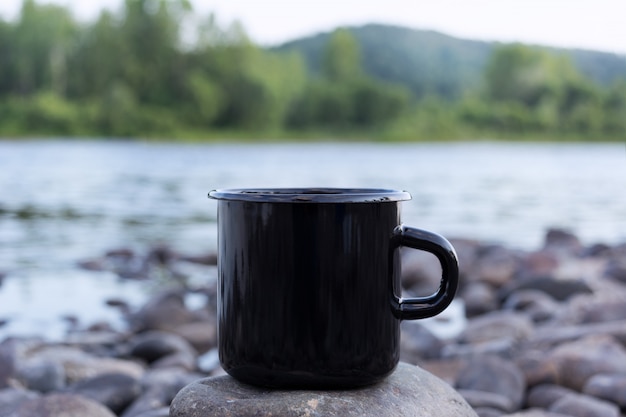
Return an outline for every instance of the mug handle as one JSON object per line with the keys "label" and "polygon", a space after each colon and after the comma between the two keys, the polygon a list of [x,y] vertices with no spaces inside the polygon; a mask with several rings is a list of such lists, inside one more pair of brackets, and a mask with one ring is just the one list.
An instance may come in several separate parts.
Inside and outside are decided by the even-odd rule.
{"label": "mug handle", "polygon": [[[393,232],[390,256],[393,260],[394,252],[401,246],[421,250],[431,253],[437,257],[442,267],[442,277],[438,291],[430,296],[404,299],[397,296],[392,282],[391,288],[391,300],[394,316],[401,320],[411,320],[431,317],[443,312],[452,301],[457,290],[459,273],[458,259],[455,250],[448,240],[438,234],[415,228],[400,225],[395,228]],[[393,268],[394,262],[390,262]]]}

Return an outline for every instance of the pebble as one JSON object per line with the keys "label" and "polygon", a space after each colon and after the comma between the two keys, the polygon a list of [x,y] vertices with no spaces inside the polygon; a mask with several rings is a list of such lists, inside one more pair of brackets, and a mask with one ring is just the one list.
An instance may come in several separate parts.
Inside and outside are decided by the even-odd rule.
{"label": "pebble", "polygon": [[458,389],[459,394],[475,409],[489,409],[490,411],[497,410],[501,413],[504,412],[511,412],[517,409],[511,400],[505,396],[500,394],[480,390]]}
{"label": "pebble", "polygon": [[554,384],[540,384],[529,390],[526,402],[529,407],[544,409],[549,409],[557,400],[570,394],[575,394],[576,391]]}
{"label": "pebble", "polygon": [[507,414],[506,416],[500,416],[503,417],[571,417],[570,415],[558,413],[550,412],[545,410],[539,409],[530,409],[522,411],[511,414]]}
{"label": "pebble", "polygon": [[11,417],[83,417],[87,416],[92,417],[115,417],[115,414],[103,405],[79,395],[62,393],[56,393],[25,401],[15,410]]}
{"label": "pebble", "polygon": [[591,396],[611,402],[618,405],[621,409],[626,409],[626,374],[618,374],[609,373],[605,374],[596,374],[589,378],[583,387],[582,392]]}
{"label": "pebble", "polygon": [[565,279],[550,275],[536,275],[517,280],[502,288],[501,297],[505,298],[518,291],[533,289],[541,291],[558,301],[565,301],[579,294],[590,294],[592,290],[587,282],[579,278],[569,279]]}
{"label": "pebble", "polygon": [[521,341],[527,339],[532,335],[534,327],[532,322],[527,315],[509,311],[499,311],[488,313],[472,319],[468,322],[466,328],[459,337],[460,342],[474,345],[497,340],[502,340]]}
{"label": "pebble", "polygon": [[19,408],[22,403],[40,397],[39,393],[23,389],[13,388],[0,389],[0,416],[10,416]]}
{"label": "pebble", "polygon": [[89,378],[83,379],[66,388],[65,392],[77,394],[95,401],[106,406],[115,413],[119,413],[123,410],[136,398],[140,395],[142,389],[139,380],[126,374],[118,373],[108,373]]}
{"label": "pebble", "polygon": [[[296,407],[302,415],[320,413],[340,397],[351,403],[357,416],[367,412],[385,415],[402,415],[393,405],[418,397],[428,407],[442,404],[442,398],[455,398],[450,404],[462,409],[448,415],[494,417],[619,416],[619,408],[626,410],[626,245],[597,244],[586,248],[571,231],[554,229],[547,232],[543,247],[528,252],[468,239],[451,239],[460,260],[461,280],[454,308],[461,320],[460,331],[440,332],[433,323],[446,317],[401,323],[400,370],[410,367],[423,380],[443,389],[442,396],[423,397],[427,391],[410,391],[411,381],[384,380],[392,390],[366,398],[347,395],[343,392],[285,393],[275,406]],[[167,276],[171,281],[137,309],[120,297],[110,300],[110,306],[127,321],[127,327],[119,330],[106,323],[82,323],[79,316],[64,340],[53,342],[34,337],[10,337],[0,342],[0,415],[22,416],[73,415],[140,417],[166,417],[173,402],[172,416],[193,417],[192,403],[174,400],[182,392],[206,393],[211,381],[232,381],[219,364],[216,347],[217,337],[215,267],[216,254],[185,255],[163,246],[143,252],[122,248],[80,263],[87,270],[104,270],[116,273],[123,279],[163,280]],[[441,277],[436,258],[416,251],[403,251],[403,288],[408,294],[431,293]],[[237,401],[241,415],[253,415],[261,403]],[[182,277],[180,272],[207,274],[200,277]],[[427,415],[442,415],[439,408],[432,408]],[[227,398],[214,392],[217,403]],[[198,396],[195,404],[202,407],[203,396]],[[242,387],[228,384],[237,393]]]}
{"label": "pebble", "polygon": [[466,317],[475,317],[497,310],[500,306],[499,300],[491,285],[481,282],[476,282],[465,285],[460,295],[463,299],[465,304]]}
{"label": "pebble", "polygon": [[508,296],[502,305],[502,309],[522,313],[527,316],[535,323],[541,323],[555,318],[559,312],[560,308],[560,304],[548,294],[540,290],[534,289],[516,291]]}
{"label": "pebble", "polygon": [[457,389],[464,390],[471,390],[472,393],[481,392],[494,394],[507,400],[508,406],[504,407],[491,404],[482,404],[510,412],[520,409],[525,399],[526,386],[526,382],[523,374],[517,366],[511,362],[495,356],[479,356],[469,361],[464,369],[461,370],[457,378],[456,385]]}
{"label": "pebble", "polygon": [[60,363],[55,361],[35,358],[21,362],[15,372],[14,376],[23,386],[31,390],[44,393],[61,390],[65,385],[66,376],[64,366]]}
{"label": "pebble", "polygon": [[546,355],[546,361],[556,364],[558,372],[558,380],[561,385],[579,391],[583,389],[588,379],[597,374],[606,373],[619,373],[626,374],[626,351],[622,345],[609,336],[587,337],[558,347]]}
{"label": "pebble", "polygon": [[569,394],[557,400],[549,409],[549,411],[564,414],[573,417],[620,417],[620,412],[619,407],[612,403],[594,398],[590,396],[578,394]]}
{"label": "pebble", "polygon": [[402,360],[411,363],[416,364],[425,359],[435,359],[439,357],[444,344],[442,340],[417,321],[403,321],[401,324],[401,331],[400,348]]}
{"label": "pebble", "polygon": [[193,356],[198,355],[189,342],[179,335],[169,332],[154,330],[140,333],[130,340],[130,349],[129,354],[134,357],[140,358],[144,360],[149,364],[169,355],[177,353],[187,353]]}

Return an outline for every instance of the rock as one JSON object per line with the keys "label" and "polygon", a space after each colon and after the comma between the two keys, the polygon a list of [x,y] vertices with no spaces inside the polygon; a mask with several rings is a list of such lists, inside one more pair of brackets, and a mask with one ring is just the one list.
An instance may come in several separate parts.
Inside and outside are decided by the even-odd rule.
{"label": "rock", "polygon": [[140,378],[144,372],[144,367],[135,361],[130,360],[95,356],[76,348],[61,346],[49,345],[29,353],[32,357],[47,361],[54,362],[61,364],[65,372],[67,383],[71,384],[80,380],[93,377],[98,375],[110,373],[123,373],[135,378]]}
{"label": "rock", "polygon": [[182,291],[172,290],[166,291],[153,297],[136,312],[130,315],[129,319],[135,331],[138,332],[152,330],[159,330],[172,331],[181,326],[194,320],[194,314],[186,308]]}
{"label": "rock", "polygon": [[597,398],[609,401],[616,404],[622,409],[626,409],[626,374],[596,374],[588,379],[583,388],[582,392]]}
{"label": "rock", "polygon": [[626,319],[626,300],[621,298],[612,300],[596,299],[589,303],[587,303],[580,308],[580,322],[585,323],[597,323],[618,320],[622,320]]}
{"label": "rock", "polygon": [[566,255],[575,256],[581,253],[583,247],[578,237],[573,233],[565,229],[551,228],[546,233],[544,243],[544,249],[561,254]]}
{"label": "rock", "polygon": [[78,395],[70,394],[58,394],[57,393],[26,401],[20,405],[16,411],[11,417],[83,417],[87,416],[92,417],[116,417],[111,411],[101,404]]}
{"label": "rock", "polygon": [[522,277],[527,276],[547,276],[554,275],[561,263],[555,254],[545,251],[538,251],[526,254],[522,261],[520,269],[518,272]]}
{"label": "rock", "polygon": [[494,408],[486,407],[473,407],[474,411],[477,413],[478,417],[503,417],[503,412],[500,410]]}
{"label": "rock", "polygon": [[565,414],[550,412],[544,410],[538,409],[530,409],[510,414],[501,417],[572,417]]}
{"label": "rock", "polygon": [[503,309],[525,314],[535,323],[539,323],[544,322],[555,317],[560,310],[560,306],[550,295],[538,290],[520,290],[514,292],[507,297],[502,306]]}
{"label": "rock", "polygon": [[511,338],[502,338],[479,343],[475,344],[455,343],[446,344],[442,351],[442,357],[446,359],[457,358],[464,358],[471,360],[473,357],[490,355],[509,358],[513,356],[514,352],[518,349],[517,346],[518,342]]}
{"label": "rock", "polygon": [[564,414],[573,417],[620,417],[620,411],[617,406],[608,402],[594,398],[590,396],[578,394],[569,394],[556,401],[549,409],[549,411]]}
{"label": "rock", "polygon": [[140,358],[144,360],[148,363],[154,362],[166,356],[176,353],[182,352],[189,353],[195,356],[197,353],[190,343],[182,337],[174,333],[162,331],[150,331],[139,334],[130,340],[130,348],[129,355]]}
{"label": "rock", "polygon": [[468,403],[474,410],[482,408],[487,408],[491,410],[498,410],[501,412],[499,413],[516,411],[516,407],[510,399],[500,394],[478,390],[458,389],[457,391]]}
{"label": "rock", "polygon": [[15,370],[15,360],[12,347],[5,341],[0,344],[0,389],[9,387],[9,381],[13,374]]}
{"label": "rock", "polygon": [[170,409],[168,405],[167,407],[163,407],[151,410],[146,411],[136,415],[135,417],[169,417],[170,415],[169,410],[170,412]]}
{"label": "rock", "polygon": [[190,372],[197,370],[197,356],[189,352],[177,352],[169,355],[165,356],[154,362],[151,365],[152,368],[180,368]]}
{"label": "rock", "polygon": [[191,373],[178,368],[164,368],[162,369],[149,369],[144,375],[141,380],[141,384],[144,390],[146,391],[163,387],[167,387],[167,391],[173,392],[172,397],[181,389],[185,386],[207,376],[205,374],[195,373]]}
{"label": "rock", "polygon": [[512,280],[519,265],[519,260],[514,252],[502,246],[496,245],[481,249],[478,261],[474,266],[474,272],[475,276],[473,278],[497,288],[501,287]]}
{"label": "rock", "polygon": [[382,382],[373,386],[354,390],[309,391],[303,390],[288,391],[264,389],[242,384],[229,376],[206,378],[189,385],[179,392],[171,404],[170,413],[171,417],[240,416],[288,416],[305,415],[358,417],[373,416],[407,416],[416,417],[449,416],[462,417],[477,416],[465,400],[446,383],[417,367],[400,362],[396,371]]}
{"label": "rock", "polygon": [[623,345],[626,345],[626,321],[610,321],[612,322],[586,324],[580,325],[567,325],[559,324],[544,326],[536,329],[531,339],[527,341],[526,348],[534,347],[543,349],[545,350],[556,345],[562,344],[578,340],[582,338],[594,336],[597,337],[609,336],[618,341]]}
{"label": "rock", "polygon": [[588,337],[581,340],[565,344],[554,349],[551,353],[547,355],[546,360],[555,363],[558,371],[559,384],[578,391],[582,390],[588,379],[597,374],[608,373],[617,373],[626,374],[626,349],[609,336],[601,336],[599,337]]}
{"label": "rock", "polygon": [[452,359],[429,360],[420,362],[419,366],[423,369],[429,372],[448,383],[450,386],[455,386],[461,370],[467,366],[467,361],[459,358]]}
{"label": "rock", "polygon": [[0,416],[11,416],[13,412],[15,412],[20,405],[25,402],[39,397],[38,393],[29,390],[10,388],[3,389],[0,389]]}
{"label": "rock", "polygon": [[80,395],[93,400],[104,405],[117,414],[118,414],[134,400],[141,392],[141,386],[138,380],[126,374],[112,373],[100,375],[80,381],[67,388],[67,392]]}
{"label": "rock", "polygon": [[606,268],[605,274],[612,279],[618,282],[622,283],[626,283],[626,262],[623,258],[614,259],[610,260]]}
{"label": "rock", "polygon": [[146,413],[153,412],[168,406],[179,391],[187,385],[199,380],[203,375],[189,373],[177,368],[167,368],[165,369],[152,369],[146,372],[141,381],[143,389],[142,394],[133,401],[131,405],[127,407],[121,415],[123,417],[137,417]]}
{"label": "rock", "polygon": [[515,341],[525,340],[530,337],[533,332],[533,325],[530,319],[525,315],[512,312],[496,311],[471,319],[468,323],[466,328],[459,337],[461,342],[472,344],[478,344],[491,341],[505,339]]}
{"label": "rock", "polygon": [[62,389],[65,385],[66,376],[64,368],[60,363],[49,360],[33,359],[20,362],[15,372],[15,378],[21,382],[21,384],[31,390],[46,393]]}
{"label": "rock", "polygon": [[441,355],[441,351],[443,347],[443,342],[430,331],[417,321],[404,321],[401,323],[400,356],[401,360],[408,363],[415,364],[424,359],[436,359]]}
{"label": "rock", "polygon": [[193,263],[210,266],[216,266],[218,257],[216,252],[212,252],[201,255],[181,255],[180,260]]}
{"label": "rock", "polygon": [[533,275],[512,281],[509,285],[503,287],[500,293],[502,299],[506,298],[517,291],[526,290],[538,290],[544,292],[554,299],[560,301],[565,301],[578,294],[589,294],[593,291],[583,279],[573,278],[569,279],[559,278],[553,275]]}
{"label": "rock", "polygon": [[67,334],[64,340],[64,344],[87,349],[98,349],[107,348],[111,349],[119,345],[125,341],[127,335],[110,329],[99,329],[101,330],[81,331],[74,331]]}
{"label": "rock", "polygon": [[466,275],[469,271],[473,271],[475,265],[478,259],[479,255],[483,250],[484,244],[477,240],[456,238],[449,239],[456,251],[459,262],[462,267],[460,273],[463,279],[468,277]]}
{"label": "rock", "polygon": [[546,360],[546,352],[541,350],[534,350],[528,349],[519,354],[515,359],[515,363],[522,372],[525,378],[527,386],[533,386],[545,384],[556,384],[559,378],[559,371],[556,364]]}
{"label": "rock", "polygon": [[554,384],[541,384],[532,388],[528,393],[526,402],[528,407],[535,408],[548,409],[559,399],[571,394],[576,394],[576,392],[570,389]]}
{"label": "rock", "polygon": [[473,317],[487,313],[496,310],[499,306],[499,302],[495,292],[489,284],[478,282],[468,283],[461,292],[460,296],[463,300],[465,304],[465,310],[467,317]]}
{"label": "rock", "polygon": [[195,322],[186,323],[176,327],[171,330],[174,333],[180,336],[189,342],[194,349],[201,353],[205,352],[216,346],[217,342],[217,331],[216,322],[210,321],[193,321]]}
{"label": "rock", "polygon": [[[478,391],[496,394],[506,399],[508,403],[507,407],[503,409],[503,404],[480,404],[480,406],[487,406],[504,410],[502,411],[512,412],[521,408],[524,398],[526,388],[526,384],[524,376],[517,366],[510,362],[494,356],[485,356],[474,358],[468,362],[466,367],[460,371],[456,384],[457,389],[462,390],[470,390],[474,392]],[[479,406],[471,401],[467,401],[473,406]]]}

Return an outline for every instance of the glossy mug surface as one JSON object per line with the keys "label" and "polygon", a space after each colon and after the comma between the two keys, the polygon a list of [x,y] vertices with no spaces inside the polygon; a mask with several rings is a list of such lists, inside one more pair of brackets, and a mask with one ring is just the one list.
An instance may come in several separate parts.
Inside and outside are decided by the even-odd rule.
{"label": "glossy mug surface", "polygon": [[[401,225],[400,202],[411,198],[403,191],[380,189],[301,188],[297,189],[236,189],[211,191],[208,196],[218,200],[218,350],[221,363],[226,372],[242,382],[269,387],[296,388],[344,388],[368,385],[379,381],[394,370],[399,360],[399,320],[431,317],[443,311],[453,299],[457,287],[458,269],[457,256],[451,244],[438,234]],[[440,288],[429,297],[400,299],[400,266],[398,249],[401,245],[433,253],[443,266]]]}

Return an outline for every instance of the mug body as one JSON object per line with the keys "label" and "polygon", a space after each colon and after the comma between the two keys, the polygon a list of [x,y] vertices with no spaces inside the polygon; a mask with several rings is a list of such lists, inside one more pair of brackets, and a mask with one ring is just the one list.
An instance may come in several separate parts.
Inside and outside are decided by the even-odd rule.
{"label": "mug body", "polygon": [[210,195],[218,200],[218,340],[220,361],[225,371],[242,382],[271,387],[346,388],[375,383],[393,371],[399,361],[399,321],[392,312],[390,296],[399,285],[399,259],[391,238],[393,230],[400,224],[399,202],[410,198],[409,193],[387,190],[309,189],[216,190]]}

